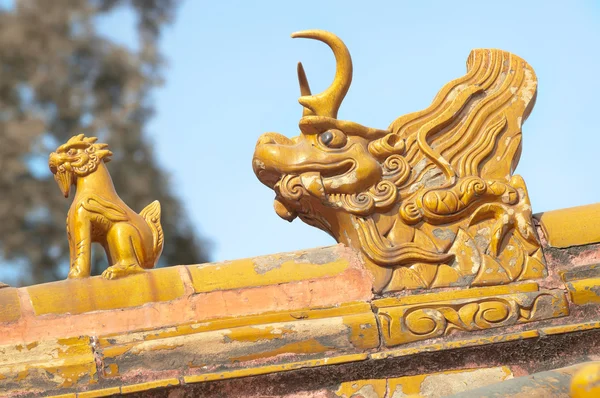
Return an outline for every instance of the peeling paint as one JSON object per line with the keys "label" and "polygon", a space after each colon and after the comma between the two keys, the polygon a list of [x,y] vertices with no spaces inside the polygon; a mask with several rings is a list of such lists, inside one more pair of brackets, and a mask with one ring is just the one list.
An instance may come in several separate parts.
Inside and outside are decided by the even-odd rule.
{"label": "peeling paint", "polygon": [[296,333],[293,329],[293,325],[287,328],[286,327],[260,326],[253,327],[242,327],[231,330],[230,334],[224,334],[228,342],[236,341],[251,342],[256,342],[260,340],[266,340],[281,339],[290,334]]}
{"label": "peeling paint", "polygon": [[245,355],[243,356],[230,358],[232,362],[244,362],[259,359],[271,358],[281,354],[299,353],[306,354],[324,353],[325,352],[335,350],[335,347],[331,346],[326,346],[324,345],[316,339],[308,339],[310,340],[286,344],[276,349],[269,351]]}
{"label": "peeling paint", "polygon": [[448,240],[452,241],[456,238],[456,234],[451,230],[450,229],[435,228],[432,232],[434,235],[436,237],[443,240]]}
{"label": "peeling paint", "polygon": [[230,290],[248,287],[264,286],[319,278],[337,275],[345,271],[349,266],[348,260],[339,257],[332,247],[316,250],[312,253],[276,255],[234,261],[230,262],[225,266],[213,264],[208,264],[198,267],[189,267],[194,287],[196,293],[224,290]]}

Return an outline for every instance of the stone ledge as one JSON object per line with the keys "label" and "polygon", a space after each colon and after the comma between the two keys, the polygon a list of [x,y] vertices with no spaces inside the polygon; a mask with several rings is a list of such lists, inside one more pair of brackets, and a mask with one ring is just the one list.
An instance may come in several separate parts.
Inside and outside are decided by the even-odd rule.
{"label": "stone ledge", "polygon": [[32,286],[25,288],[35,315],[37,316],[50,314],[63,315],[77,315],[95,311],[103,311],[139,307],[145,304],[171,301],[182,297],[185,289],[180,273],[185,272],[185,267],[171,267],[153,270],[126,278],[108,281],[100,277],[94,277],[77,280],[67,280]]}
{"label": "stone ledge", "polygon": [[[147,332],[134,344],[129,344],[129,336],[107,336],[97,339],[79,338],[17,349],[2,356],[9,365],[0,367],[0,385],[9,397],[14,396],[25,397],[48,396],[48,391],[58,394],[72,394],[77,397],[102,397],[120,393],[139,393],[144,398],[152,390],[163,389],[154,396],[168,396],[166,387],[178,387],[194,389],[194,385],[253,377],[266,389],[270,381],[259,377],[281,373],[280,380],[293,379],[296,371],[320,368],[325,373],[336,372],[333,365],[344,366],[339,372],[369,363],[368,374],[386,378],[386,361],[400,361],[394,368],[396,377],[387,381],[393,385],[402,384],[407,388],[440,371],[451,374],[498,366],[502,366],[519,376],[546,370],[549,363],[529,356],[521,347],[526,340],[531,348],[541,345],[552,346],[562,352],[560,360],[575,363],[588,357],[600,355],[600,346],[589,341],[598,342],[599,322],[592,325],[566,325],[559,329],[550,327],[493,335],[489,331],[479,332],[471,337],[457,336],[437,342],[420,342],[409,347],[390,351],[363,350],[349,342],[320,353],[303,352],[302,346],[262,361],[258,358],[247,358],[238,362],[226,361],[216,366],[198,366],[189,359],[212,355],[214,348],[204,331],[188,340],[170,336],[168,331]],[[445,366],[441,368],[429,368],[425,374],[418,358],[433,353]],[[249,344],[257,335],[247,331],[237,334],[238,341],[246,341],[250,350],[256,350],[256,344]],[[571,353],[562,336],[571,335],[586,348],[571,346]],[[345,378],[353,383],[339,386],[339,392],[351,390],[361,380]],[[491,356],[501,351],[509,358],[512,351],[517,358],[513,362]],[[318,334],[324,323],[318,322],[307,332]],[[455,360],[474,349],[480,351],[479,355],[466,354],[466,362]],[[595,337],[577,337],[592,330]],[[346,377],[355,377],[356,372],[350,371]],[[219,338],[218,344],[231,344]],[[398,366],[403,363],[412,364],[406,367]],[[232,333],[225,328],[221,333]],[[6,347],[1,347],[0,351],[6,352]],[[490,384],[481,379],[482,385]],[[334,331],[330,329],[320,334]]]}
{"label": "stone ledge", "polygon": [[[244,377],[268,377],[282,372],[291,375],[307,369],[352,366],[368,363],[375,369],[396,358],[410,361],[431,351],[448,358],[448,371],[457,372],[466,370],[464,365],[454,364],[451,358],[466,350],[479,348],[492,352],[499,343],[517,347],[521,341],[560,341],[564,335],[600,332],[599,301],[595,292],[600,272],[594,261],[600,257],[600,243],[562,248],[551,246],[540,225],[539,231],[548,268],[548,277],[535,281],[469,289],[453,288],[407,291],[385,298],[373,296],[371,276],[364,267],[360,255],[343,245],[227,262],[166,268],[114,281],[98,278],[64,281],[18,289],[0,288],[0,389],[10,396],[37,396],[52,393],[73,397],[106,396],[119,393],[145,396],[154,390],[158,397],[166,389],[195,389],[198,384],[219,383]],[[476,367],[505,366],[482,354]],[[531,371],[545,370],[532,365]]]}
{"label": "stone ledge", "polygon": [[[301,310],[306,308],[334,306],[344,302],[371,300],[372,294],[372,283],[357,254],[342,245],[310,250],[218,263],[164,268],[118,280],[106,280],[100,277],[77,280],[66,280],[22,288],[0,288],[0,344],[37,342],[41,340],[126,332],[215,319],[273,312]],[[232,283],[227,285],[227,275]]]}

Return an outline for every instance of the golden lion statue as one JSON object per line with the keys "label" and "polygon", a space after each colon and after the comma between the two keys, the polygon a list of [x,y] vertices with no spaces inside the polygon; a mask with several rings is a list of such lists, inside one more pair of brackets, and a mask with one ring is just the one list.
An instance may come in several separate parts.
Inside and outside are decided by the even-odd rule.
{"label": "golden lion statue", "polygon": [[365,262],[373,275],[375,292],[381,292],[442,287],[495,285],[543,277],[546,270],[537,235],[533,227],[531,208],[523,178],[513,174],[521,153],[521,127],[534,106],[537,83],[533,70],[524,60],[508,52],[492,49],[473,49],[467,61],[467,74],[445,85],[427,109],[400,117],[384,130],[337,119],[337,112],[350,86],[352,75],[352,61],[346,46],[338,37],[326,31],[312,30],[295,33],[292,37],[317,39],[327,44],[333,51],[337,66],[333,84],[320,94],[312,95],[302,64],[297,64],[301,95],[299,101],[304,109],[299,125],[301,134],[291,139],[276,133],[265,133],[258,140],[253,159],[253,169],[259,180],[276,192],[275,209],[278,215],[289,221],[298,218],[329,233],[338,241],[361,251]]}
{"label": "golden lion statue", "polygon": [[155,266],[163,250],[163,233],[160,221],[161,208],[158,201],[154,201],[138,214],[128,207],[117,194],[105,163],[109,161],[112,154],[107,148],[107,144],[98,144],[95,137],[88,138],[81,134],[70,139],[49,156],[49,166],[62,193],[68,198],[72,184],[76,186],[76,193],[67,217],[67,232],[70,250],[70,271],[67,278],[80,278],[90,276],[91,250],[92,242],[100,243],[105,250],[111,266],[104,271],[102,276],[107,279],[113,279],[132,274],[138,273]]}

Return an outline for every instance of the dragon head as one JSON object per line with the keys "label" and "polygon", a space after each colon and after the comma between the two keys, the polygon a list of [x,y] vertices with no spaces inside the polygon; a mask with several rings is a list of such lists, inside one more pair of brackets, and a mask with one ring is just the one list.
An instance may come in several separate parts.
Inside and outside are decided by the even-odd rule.
{"label": "dragon head", "polygon": [[[467,74],[446,84],[427,109],[400,116],[385,131],[337,119],[338,110],[351,82],[352,64],[348,50],[339,38],[328,32],[310,29],[291,36],[320,40],[331,48],[336,58],[336,71],[333,83],[322,93],[312,96],[302,64],[297,64],[303,112],[299,125],[300,135],[290,139],[276,133],[265,133],[258,139],[253,158],[253,169],[259,180],[275,191],[275,209],[278,215],[289,221],[298,218],[329,233],[339,242],[360,250],[374,278],[374,290],[378,292],[421,288],[496,284],[542,276],[545,269],[540,259],[539,243],[531,223],[531,208],[524,183],[520,177],[513,174],[521,152],[521,127],[535,104],[537,81],[531,66],[516,55],[497,49],[475,49],[467,58]],[[499,268],[510,270],[500,276]]]}
{"label": "dragon head", "polygon": [[101,161],[108,162],[113,153],[107,149],[108,145],[96,143],[97,137],[85,137],[83,133],[71,138],[64,144],[58,147],[56,151],[51,153],[49,157],[49,167],[64,196],[68,198],[70,191],[70,187],[76,183],[76,179],[87,175],[95,171]]}
{"label": "dragon head", "polygon": [[[298,74],[301,96],[298,101],[304,108],[299,124],[300,135],[291,139],[276,133],[265,133],[258,139],[253,158],[253,169],[259,180],[276,191],[275,208],[278,215],[289,221],[298,216],[306,222],[335,235],[336,216],[330,210],[341,209],[360,214],[377,205],[381,205],[385,196],[392,195],[397,189],[379,184],[385,175],[402,173],[396,164],[383,164],[392,154],[402,154],[405,144],[389,131],[366,127],[356,123],[337,119],[338,110],[349,88],[352,78],[352,62],[349,52],[341,40],[331,33],[319,30],[310,30],[294,33],[292,38],[309,38],[322,41],[332,49],[336,60],[336,71],[333,84],[320,94],[312,95],[302,64],[298,63]],[[394,202],[387,198],[386,203]]]}

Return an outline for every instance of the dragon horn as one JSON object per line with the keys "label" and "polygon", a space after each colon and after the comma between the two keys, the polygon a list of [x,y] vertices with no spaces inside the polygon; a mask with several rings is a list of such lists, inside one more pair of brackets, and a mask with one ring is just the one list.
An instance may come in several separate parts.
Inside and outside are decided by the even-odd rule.
{"label": "dragon horn", "polygon": [[[297,66],[297,70],[301,96],[303,97],[311,95],[311,91],[303,66],[300,61]],[[303,116],[309,116],[314,114],[309,108],[305,107],[303,109]]]}
{"label": "dragon horn", "polygon": [[336,61],[336,71],[333,83],[325,90],[321,93],[316,95],[311,95],[304,71],[300,63],[298,67],[298,74],[302,96],[299,98],[299,103],[305,107],[304,116],[309,115],[316,115],[337,118],[337,113],[342,102],[350,86],[352,78],[352,63],[349,51],[342,41],[332,33],[320,30],[308,30],[291,34],[291,38],[308,38],[321,41],[328,45],[333,51]]}

